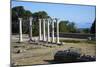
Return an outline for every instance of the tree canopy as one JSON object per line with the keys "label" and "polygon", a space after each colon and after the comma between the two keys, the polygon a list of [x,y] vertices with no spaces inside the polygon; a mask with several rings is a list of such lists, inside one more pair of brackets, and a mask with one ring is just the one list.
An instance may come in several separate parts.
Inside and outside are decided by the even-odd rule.
{"label": "tree canopy", "polygon": [[68,32],[75,33],[76,31],[76,27],[74,22],[64,21],[60,21],[59,26],[60,32]]}

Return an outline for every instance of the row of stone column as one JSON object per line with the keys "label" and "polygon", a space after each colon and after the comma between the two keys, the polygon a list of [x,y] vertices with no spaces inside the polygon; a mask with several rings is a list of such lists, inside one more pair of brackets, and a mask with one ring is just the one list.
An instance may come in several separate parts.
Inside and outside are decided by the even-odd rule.
{"label": "row of stone column", "polygon": [[[44,41],[50,42],[50,31],[49,27],[50,25],[50,21],[52,24],[52,33],[51,31],[52,35],[51,41],[52,40],[51,42],[54,43],[55,43],[54,34],[54,22],[56,22],[56,28],[57,26],[56,30],[57,28],[56,35],[56,43],[59,43],[59,23],[57,18],[51,19],[47,18],[49,19],[39,19],[39,41],[42,41],[46,42]],[[22,18],[18,18],[19,20],[19,42],[20,42],[24,41],[22,39]],[[29,27],[29,41],[32,41],[32,22],[33,18],[32,17],[28,20],[30,20]],[[46,41],[46,36],[45,25],[47,22],[47,39]],[[43,22],[43,40],[42,37],[41,25]]]}
{"label": "row of stone column", "polygon": [[[59,43],[59,23],[57,18],[51,19],[47,18],[49,19],[39,19],[39,39],[40,41],[44,41],[45,43],[46,39],[45,26],[46,22],[47,24],[47,42],[50,42],[50,29],[49,31],[50,21],[52,24],[52,30],[51,35],[52,33],[51,42],[54,43],[55,43],[54,28],[54,22],[56,22],[56,28],[57,26],[56,30],[57,28],[56,33],[56,43]],[[41,23],[43,23],[43,38],[42,40],[41,31]]]}

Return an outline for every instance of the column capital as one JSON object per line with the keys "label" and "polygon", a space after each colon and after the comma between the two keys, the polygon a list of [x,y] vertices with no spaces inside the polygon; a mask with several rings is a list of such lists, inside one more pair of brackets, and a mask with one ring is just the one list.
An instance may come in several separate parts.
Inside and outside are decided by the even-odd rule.
{"label": "column capital", "polygon": [[47,19],[45,18],[41,19],[44,21]]}
{"label": "column capital", "polygon": [[42,19],[41,18],[37,19],[41,21]]}
{"label": "column capital", "polygon": [[33,17],[28,18],[31,20],[33,20]]}
{"label": "column capital", "polygon": [[60,18],[54,18],[56,22],[60,20]]}
{"label": "column capital", "polygon": [[19,17],[18,19],[21,20],[23,19]]}

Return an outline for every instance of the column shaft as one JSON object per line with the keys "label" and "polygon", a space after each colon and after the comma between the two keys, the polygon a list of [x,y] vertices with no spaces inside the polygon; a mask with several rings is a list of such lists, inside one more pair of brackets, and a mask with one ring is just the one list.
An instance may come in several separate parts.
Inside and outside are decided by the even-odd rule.
{"label": "column shaft", "polygon": [[19,42],[20,42],[24,41],[22,39],[22,18],[18,18],[19,20]]}
{"label": "column shaft", "polygon": [[52,19],[52,43],[54,43],[54,23]]}
{"label": "column shaft", "polygon": [[43,19],[43,41],[46,41],[45,36],[45,19]]}
{"label": "column shaft", "polygon": [[41,42],[41,23],[42,19],[39,19],[39,39]]}
{"label": "column shaft", "polygon": [[56,19],[57,29],[56,36],[57,34],[56,39],[57,43],[59,43],[59,24],[58,19]]}
{"label": "column shaft", "polygon": [[30,16],[29,28],[29,37],[32,42],[32,22],[33,18],[31,17]]}
{"label": "column shaft", "polygon": [[50,37],[49,26],[50,19],[46,19],[48,20],[47,27],[48,31],[47,29],[47,42],[50,42]]}

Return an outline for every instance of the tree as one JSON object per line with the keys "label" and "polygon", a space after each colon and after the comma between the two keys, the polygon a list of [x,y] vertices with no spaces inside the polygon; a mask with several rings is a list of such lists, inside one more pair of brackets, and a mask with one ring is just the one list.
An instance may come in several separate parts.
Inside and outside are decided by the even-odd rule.
{"label": "tree", "polygon": [[74,22],[64,21],[60,21],[59,26],[60,32],[64,32],[75,33],[76,31],[76,27]]}
{"label": "tree", "polygon": [[90,33],[95,34],[96,32],[96,19],[95,19],[91,27],[90,32]]}
{"label": "tree", "polygon": [[62,32],[68,32],[67,27],[67,23],[68,25],[69,21],[60,21],[59,26],[59,31]]}
{"label": "tree", "polygon": [[15,6],[17,7],[13,7],[12,10],[12,21],[17,21],[19,19],[17,18],[22,18],[26,19],[30,17],[31,15],[32,17],[32,13],[28,10],[25,10],[23,6]]}
{"label": "tree", "polygon": [[[38,11],[40,12],[36,12],[32,14],[32,16],[34,19],[33,23],[34,21],[33,27],[33,31],[34,29],[33,34],[35,36],[39,35],[39,20],[37,19],[43,18],[47,18],[51,16],[47,16],[49,15],[44,11]],[[43,24],[40,25],[42,25],[41,27],[44,28],[42,27],[44,25]],[[43,31],[42,30],[42,32],[43,32]]]}
{"label": "tree", "polygon": [[[15,12],[15,15],[18,17],[23,17],[24,16],[24,12],[25,10],[23,6],[17,6],[12,8],[12,12]],[[13,14],[13,16],[14,16],[14,15]],[[12,16],[12,18],[13,18],[13,17]]]}
{"label": "tree", "polygon": [[84,28],[82,31],[82,33],[90,33],[90,29],[88,28]]}
{"label": "tree", "polygon": [[[23,18],[23,19],[22,23],[23,21],[22,26],[23,31],[22,29],[23,33],[28,33],[29,31],[29,18],[32,17],[33,17],[34,21],[32,21],[33,23],[33,27],[32,25],[33,31],[33,35],[38,35],[39,33],[39,23],[38,19],[41,18],[50,18],[50,16],[48,16],[48,15],[45,11],[41,11],[33,13],[31,11],[27,10],[25,10],[23,6],[15,6],[17,7],[13,7],[12,10],[12,33],[18,33],[19,31],[19,25],[18,21],[19,23],[18,18]],[[42,26],[43,26],[43,25],[42,24]]]}
{"label": "tree", "polygon": [[22,16],[26,19],[27,17],[29,19],[30,16],[31,18],[32,14],[29,10],[25,10],[24,12],[24,16]]}
{"label": "tree", "polygon": [[12,33],[18,33],[19,31],[19,25],[18,21],[19,23],[18,18],[23,18],[24,19],[23,22],[22,26],[23,28],[23,33],[27,33],[28,31],[28,23],[27,23],[29,19],[30,16],[32,16],[32,14],[29,10],[25,10],[23,6],[15,6],[17,7],[13,7],[12,10]]}
{"label": "tree", "polygon": [[70,22],[69,24],[68,22],[68,26],[67,24],[69,32],[74,33],[77,31],[76,28],[75,23],[74,22]]}

